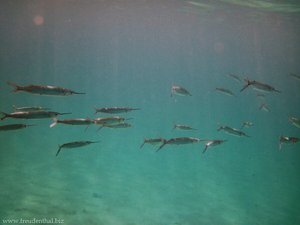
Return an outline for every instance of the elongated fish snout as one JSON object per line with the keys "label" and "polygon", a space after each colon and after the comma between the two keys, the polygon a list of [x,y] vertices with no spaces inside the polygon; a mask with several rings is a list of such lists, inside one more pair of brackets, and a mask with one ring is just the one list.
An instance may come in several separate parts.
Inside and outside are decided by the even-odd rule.
{"label": "elongated fish snout", "polygon": [[71,91],[72,94],[77,94],[82,95],[87,93],[79,92]]}

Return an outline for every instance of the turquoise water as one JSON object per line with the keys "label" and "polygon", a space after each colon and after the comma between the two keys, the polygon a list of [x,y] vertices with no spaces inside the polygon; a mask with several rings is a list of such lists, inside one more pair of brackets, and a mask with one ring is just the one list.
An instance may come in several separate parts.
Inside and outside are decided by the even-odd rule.
{"label": "turquoise water", "polygon": [[[128,121],[133,127],[124,129],[103,128],[97,133],[97,126],[90,126],[85,132],[85,127],[60,124],[50,129],[51,119],[23,121],[9,118],[2,121],[0,125],[16,123],[36,124],[25,129],[0,133],[1,152],[0,165],[0,217],[2,224],[36,223],[42,224],[165,225],[196,225],[200,224],[231,225],[294,225],[300,223],[300,163],[299,143],[283,146],[282,151],[278,151],[279,135],[300,137],[299,129],[288,121],[289,116],[300,117],[300,81],[287,74],[292,73],[300,74],[300,28],[300,4],[292,1],[222,1],[215,3],[208,1],[75,1],[2,1],[0,9],[1,26],[0,41],[0,111],[13,112],[12,106],[43,106],[59,112],[73,112],[58,118],[92,118],[106,116],[101,114],[94,115],[94,107],[124,106],[141,108],[141,110],[119,115],[132,119]],[[6,81],[11,81],[21,85],[37,84],[62,86],[86,94],[61,97],[40,96],[22,92],[14,93]],[[224,139],[228,142],[210,148],[203,154],[204,142],[187,145],[166,145],[160,152],[155,152],[157,148],[147,144],[140,150],[144,138],[169,138],[180,137],[195,137],[203,139]],[[240,92],[245,83],[234,80],[229,73],[272,85],[282,93],[268,93],[263,99],[256,96],[257,92],[250,87]],[[217,130],[221,124],[239,128],[244,121],[252,121],[254,126],[242,129],[251,137],[236,137]],[[55,157],[59,145],[78,140],[101,141],[99,143],[76,149],[64,149]],[[174,84],[182,86],[190,91],[192,96],[171,96],[171,88]],[[174,123],[187,124],[199,130],[195,131],[173,130]],[[229,89],[237,96],[227,96],[214,90],[217,86]],[[271,111],[258,110],[262,102],[267,104]]]}

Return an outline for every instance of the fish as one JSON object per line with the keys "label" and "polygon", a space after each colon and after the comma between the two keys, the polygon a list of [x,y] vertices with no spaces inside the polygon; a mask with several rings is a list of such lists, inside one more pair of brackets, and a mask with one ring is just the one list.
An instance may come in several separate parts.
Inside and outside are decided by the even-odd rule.
{"label": "fish", "polygon": [[281,150],[283,142],[285,144],[294,144],[300,141],[300,138],[296,137],[280,136],[279,139],[279,150]]}
{"label": "fish", "polygon": [[76,148],[81,147],[95,143],[99,143],[101,141],[73,141],[75,142],[64,143],[66,144],[59,145],[59,148],[56,154],[57,157],[59,153],[60,153],[61,149],[66,148]]}
{"label": "fish", "polygon": [[190,92],[184,88],[180,86],[174,85],[172,85],[171,92],[171,98],[173,95],[184,96],[192,96]]}
{"label": "fish", "polygon": [[122,122],[123,123],[113,124],[106,124],[102,125],[101,129],[102,127],[113,128],[125,128],[132,127],[132,125],[128,123]]}
{"label": "fish", "polygon": [[103,117],[97,118],[93,120],[96,125],[109,125],[118,124],[124,122],[126,120],[128,120],[132,118],[125,119],[127,118],[116,116],[112,116],[114,117]]}
{"label": "fish", "polygon": [[300,75],[292,73],[290,73],[289,76],[296,79],[296,80],[300,81]]}
{"label": "fish", "polygon": [[293,125],[297,127],[298,128],[300,128],[300,118],[290,116],[289,119],[289,120],[292,124]]}
{"label": "fish", "polygon": [[174,125],[173,129],[184,130],[195,130],[193,131],[197,130],[198,130],[198,129],[190,127],[191,126],[179,124],[174,124]]}
{"label": "fish", "polygon": [[253,126],[253,122],[248,121],[244,121],[246,122],[243,122],[241,127],[240,130],[244,128],[244,127],[248,128],[252,126]]}
{"label": "fish", "polygon": [[75,94],[84,94],[86,93],[77,92],[73,91],[73,90],[61,87],[56,86],[44,85],[35,85],[21,86],[9,81],[6,83],[14,88],[13,92],[27,92],[33,94],[41,95],[56,96],[67,96]]}
{"label": "fish", "polygon": [[229,76],[238,82],[242,82],[241,78],[237,75],[233,74],[228,74],[228,76]]}
{"label": "fish", "polygon": [[141,144],[140,149],[147,143],[148,144],[155,145],[163,143],[166,141],[164,138],[148,138],[150,139],[145,138],[143,143]]}
{"label": "fish", "polygon": [[25,124],[11,124],[7,125],[1,125],[0,127],[0,131],[5,131],[16,130],[25,128],[31,126],[36,126],[33,124],[29,125]]}
{"label": "fish", "polygon": [[140,110],[140,108],[136,108],[124,107],[108,107],[104,108],[95,108],[95,114],[101,112],[101,113],[116,114],[125,113],[135,110]]}
{"label": "fish", "polygon": [[178,138],[173,138],[168,140],[164,140],[163,144],[159,146],[159,147],[156,151],[156,152],[163,148],[166,144],[180,145],[185,144],[197,143],[197,142],[201,141],[201,139],[192,137],[176,137]]}
{"label": "fish", "polygon": [[266,103],[262,103],[259,108],[261,110],[265,111],[266,112],[270,112],[270,109]]}
{"label": "fish", "polygon": [[59,116],[57,115],[61,115],[72,114],[70,113],[62,113],[50,111],[30,111],[28,112],[16,112],[10,113],[0,112],[0,114],[3,114],[4,116],[0,118],[0,120],[3,120],[7,118],[24,119],[35,119],[52,118]]}
{"label": "fish", "polygon": [[54,123],[50,124],[50,128],[51,128],[57,125],[58,123],[70,125],[85,125],[89,126],[89,125],[94,123],[94,121],[90,119],[86,118],[80,118],[70,119],[58,120],[57,118],[53,118],[53,122]]}
{"label": "fish", "polygon": [[250,86],[252,86],[254,89],[265,92],[275,92],[280,93],[282,92],[278,90],[268,84],[265,84],[255,80],[251,80],[245,79],[246,85],[244,85],[244,87],[239,91],[241,92],[243,91]]}
{"label": "fish", "polygon": [[218,88],[218,87],[214,90],[217,90],[219,92],[229,96],[235,96],[235,95],[231,90],[223,88]]}
{"label": "fish", "polygon": [[208,140],[205,145],[205,147],[202,153],[205,153],[208,148],[214,146],[219,145],[227,141],[228,140]]}
{"label": "fish", "polygon": [[232,128],[228,126],[220,126],[218,129],[218,131],[223,130],[227,133],[235,136],[240,136],[238,137],[242,136],[251,137],[249,136],[243,132],[235,128]]}
{"label": "fish", "polygon": [[15,112],[21,112],[36,111],[46,111],[51,109],[49,108],[39,106],[25,107],[17,107],[14,105],[13,104],[13,108]]}

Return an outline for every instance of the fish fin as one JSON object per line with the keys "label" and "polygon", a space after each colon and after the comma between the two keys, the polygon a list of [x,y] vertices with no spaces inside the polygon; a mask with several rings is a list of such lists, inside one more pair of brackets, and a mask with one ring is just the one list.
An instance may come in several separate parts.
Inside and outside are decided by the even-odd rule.
{"label": "fish fin", "polygon": [[50,128],[52,128],[57,125],[58,121],[58,119],[57,118],[53,118],[53,123],[50,124]]}
{"label": "fish fin", "polygon": [[164,140],[164,143],[161,145],[159,147],[156,151],[157,152],[164,147],[167,143],[168,142]]}
{"label": "fish fin", "polygon": [[59,148],[56,154],[56,158],[60,152],[62,148],[62,146],[59,146]]}
{"label": "fish fin", "polygon": [[7,118],[8,114],[4,112],[0,112],[0,114],[3,114],[4,116],[0,118],[0,120],[5,120],[3,119]]}
{"label": "fish fin", "polygon": [[246,83],[240,91],[241,93],[243,91],[250,86],[250,80],[246,79],[244,79]]}
{"label": "fish fin", "polygon": [[208,147],[207,144],[202,152],[204,154],[206,151]]}
{"label": "fish fin", "polygon": [[12,82],[8,81],[7,80],[7,84],[13,87],[14,88],[13,92],[17,92],[21,90],[21,86],[18,85]]}
{"label": "fish fin", "polygon": [[144,142],[141,144],[140,149],[143,148],[144,144],[146,143],[144,139]]}

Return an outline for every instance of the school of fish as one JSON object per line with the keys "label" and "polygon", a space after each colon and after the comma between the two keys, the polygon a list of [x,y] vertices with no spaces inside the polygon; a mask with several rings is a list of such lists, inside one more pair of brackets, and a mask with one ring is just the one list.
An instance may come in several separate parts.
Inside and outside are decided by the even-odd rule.
{"label": "school of fish", "polygon": [[[126,121],[133,119],[119,116],[134,111],[140,110],[140,108],[126,107],[123,106],[119,107],[116,106],[112,107],[95,108],[95,114],[101,113],[110,115],[105,117],[89,118],[79,118],[57,119],[61,116],[71,114],[71,112],[61,112],[51,111],[50,108],[41,106],[26,106],[18,107],[13,104],[13,112],[4,112],[0,111],[0,120],[2,121],[8,118],[17,119],[51,119],[54,121],[50,124],[50,128],[54,127],[58,124],[77,126],[86,126],[86,129],[92,125],[98,126],[97,132],[103,128],[107,128],[116,129],[133,127]],[[204,147],[201,153],[205,153],[211,147],[220,145],[228,141],[227,139],[204,138],[184,136],[179,137],[165,138],[161,137],[149,138],[145,138],[143,142],[140,146],[140,150],[146,144],[157,146],[156,153],[167,145],[184,145],[204,142]],[[47,85],[32,85],[22,86],[8,80],[7,84],[13,87],[13,92],[25,92],[36,95],[60,96],[79,95],[86,94],[83,92],[78,92],[64,87]],[[244,79],[245,83],[239,91],[242,92],[251,87],[255,90],[266,93],[275,93],[279,94],[282,92],[269,84],[255,80]],[[228,125],[221,125],[215,130],[224,132],[227,134],[237,137],[241,137],[252,138],[244,130],[244,128],[251,128],[254,124],[250,121],[243,121],[240,128],[235,128]],[[99,140],[95,141],[87,140],[76,140],[64,143],[59,145],[55,155],[58,156],[62,149],[70,149],[83,147],[91,144],[95,144],[100,142]],[[0,131],[10,131],[23,129],[29,127],[36,126],[36,124],[12,123],[0,125]],[[193,97],[189,90],[181,86],[173,84],[171,87],[171,97],[181,96],[186,97]],[[279,142],[279,150],[281,150],[285,144],[294,144],[300,141],[300,137],[282,135],[278,138]],[[181,124],[174,123],[173,129],[185,132],[197,132],[198,129],[186,124]],[[227,87],[216,87],[215,91],[230,97],[236,97],[235,93]],[[288,119],[291,125],[300,128],[300,117],[292,115]],[[259,109],[270,113],[270,109],[266,102],[262,102]],[[241,84],[242,80],[239,75],[233,74],[229,74],[228,76]],[[290,73],[288,76],[299,81],[299,75]],[[265,94],[259,93],[256,97],[264,99]]]}

